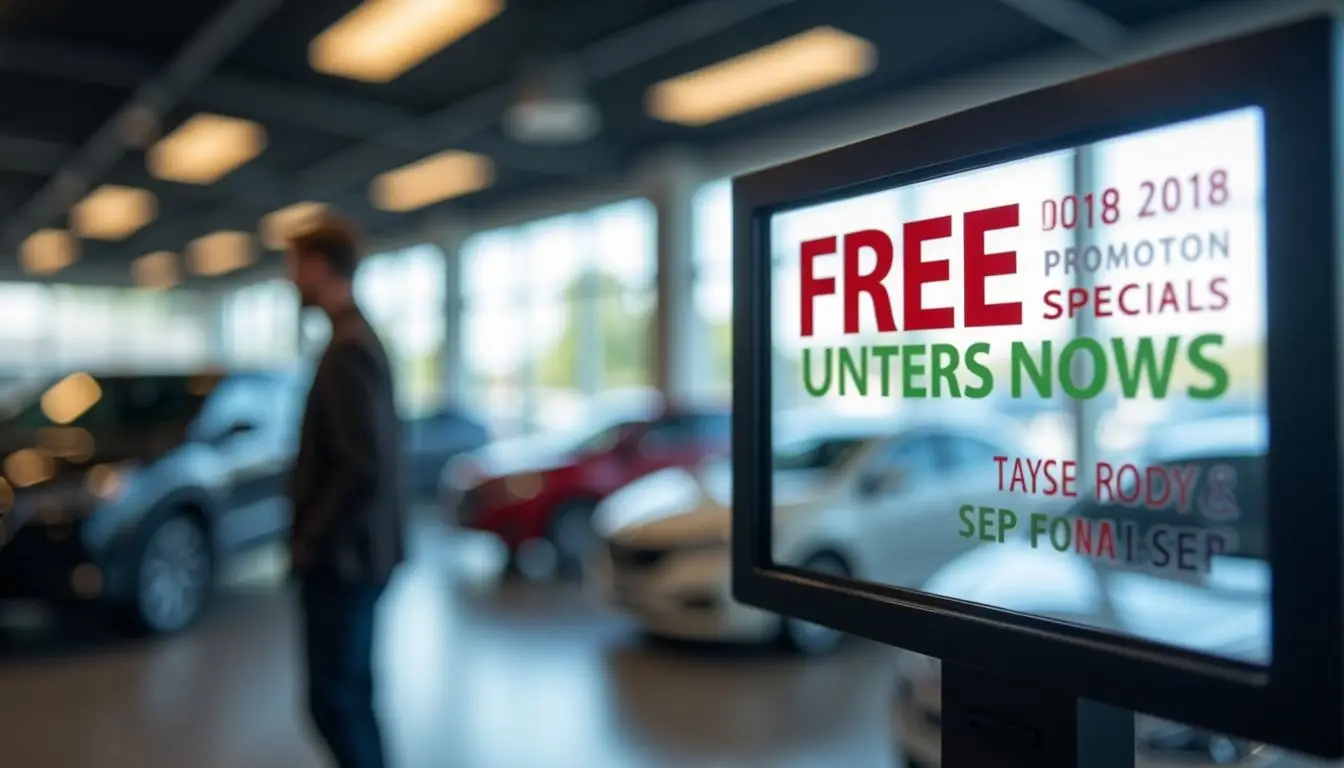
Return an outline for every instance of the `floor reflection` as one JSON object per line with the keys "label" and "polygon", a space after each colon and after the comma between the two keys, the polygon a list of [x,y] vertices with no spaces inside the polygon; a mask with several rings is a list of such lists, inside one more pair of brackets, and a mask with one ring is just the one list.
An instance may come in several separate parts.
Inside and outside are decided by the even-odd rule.
{"label": "floor reflection", "polygon": [[[389,594],[382,619],[380,701],[398,767],[529,768],[627,768],[631,766],[889,766],[892,758],[889,729],[890,653],[861,644],[831,659],[808,662],[745,649],[691,646],[644,640],[623,621],[592,608],[576,585],[499,580],[491,558],[429,530],[418,538],[419,553]],[[84,617],[52,617],[30,612],[6,615],[0,634],[0,745],[7,765],[71,768],[123,766],[142,768],[317,768],[319,761],[303,721],[291,601],[277,557],[257,557],[234,571],[228,590],[205,621],[186,635],[158,642],[126,642]]]}

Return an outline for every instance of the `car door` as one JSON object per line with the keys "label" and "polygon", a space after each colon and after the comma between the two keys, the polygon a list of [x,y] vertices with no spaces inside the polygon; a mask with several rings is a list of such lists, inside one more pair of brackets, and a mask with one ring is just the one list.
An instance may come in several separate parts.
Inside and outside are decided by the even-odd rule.
{"label": "car door", "polygon": [[289,528],[290,514],[285,495],[286,478],[292,464],[297,436],[297,410],[295,393],[278,379],[258,376],[242,376],[222,382],[207,403],[199,433],[214,452],[220,472],[221,517],[218,524],[221,542],[227,547],[234,548],[275,537]]}
{"label": "car door", "polygon": [[854,507],[862,537],[859,545],[866,551],[872,579],[904,587],[919,587],[946,559],[947,537],[956,538],[956,507],[950,507],[949,490],[938,462],[936,443],[932,435],[916,433],[889,438],[872,450],[854,476]]}
{"label": "car door", "polygon": [[[949,488],[956,489],[956,498],[949,501],[955,505],[954,514],[964,505],[1002,507],[1014,501],[999,491],[999,469],[994,457],[1013,457],[1021,453],[991,440],[957,434],[943,434],[935,438],[939,466]],[[948,559],[985,542],[977,535],[968,538],[958,535],[948,540],[949,548],[945,555]],[[1048,500],[1034,497],[1031,502],[1038,505]],[[998,535],[998,530],[985,530],[986,535]],[[955,529],[958,524],[948,521]],[[1025,519],[1018,524],[1025,525]]]}

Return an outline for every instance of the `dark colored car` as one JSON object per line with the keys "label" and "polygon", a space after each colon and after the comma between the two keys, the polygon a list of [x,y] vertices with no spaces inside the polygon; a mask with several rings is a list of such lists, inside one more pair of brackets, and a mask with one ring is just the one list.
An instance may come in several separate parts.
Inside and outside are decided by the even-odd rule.
{"label": "dark colored car", "polygon": [[292,517],[283,491],[296,446],[306,379],[301,375],[277,372],[217,375],[98,376],[76,373],[18,400],[0,419],[0,450],[4,458],[0,502],[0,597],[71,601],[105,606],[140,631],[171,632],[187,626],[205,610],[213,590],[216,565],[224,555],[286,534]]}
{"label": "dark colored car", "polygon": [[411,498],[418,500],[434,499],[438,491],[440,476],[447,463],[461,454],[478,449],[489,442],[489,433],[486,427],[478,421],[453,408],[447,408],[431,414],[406,421],[403,426],[405,471]]}
{"label": "dark colored car", "polygon": [[577,439],[546,446],[544,440],[534,439],[492,444],[450,463],[444,471],[441,498],[460,526],[497,535],[515,558],[534,546],[550,552],[561,569],[576,569],[594,538],[591,516],[598,503],[619,488],[652,472],[672,467],[693,467],[708,457],[728,451],[730,440],[730,413],[726,410],[679,410],[644,419],[627,419],[599,428]]}

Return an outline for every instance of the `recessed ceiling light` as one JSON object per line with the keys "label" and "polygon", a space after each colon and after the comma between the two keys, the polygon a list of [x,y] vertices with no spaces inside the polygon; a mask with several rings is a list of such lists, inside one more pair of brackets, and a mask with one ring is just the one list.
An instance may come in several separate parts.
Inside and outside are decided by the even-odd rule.
{"label": "recessed ceiling light", "polygon": [[73,231],[81,237],[109,241],[123,240],[153,220],[157,214],[157,198],[148,190],[114,185],[105,185],[96,189],[70,210],[70,221]]}
{"label": "recessed ceiling light", "polygon": [[35,275],[50,275],[58,272],[72,264],[78,257],[78,240],[68,231],[57,229],[43,229],[35,232],[23,241],[20,248],[21,263],[26,271]]}
{"label": "recessed ceiling light", "polygon": [[275,211],[263,218],[260,223],[259,233],[265,246],[272,250],[284,250],[287,238],[324,213],[329,208],[325,203],[305,201]]}
{"label": "recessed ceiling light", "polygon": [[691,126],[704,125],[866,76],[876,68],[877,51],[870,41],[830,27],[819,27],[745,54],[654,84],[646,94],[646,109],[651,116],[664,121]]}
{"label": "recessed ceiling light", "polygon": [[205,185],[212,183],[261,154],[267,143],[265,128],[249,120],[205,113],[194,116],[152,147],[147,156],[148,170],[157,178],[184,183]]}
{"label": "recessed ceiling light", "polygon": [[309,62],[316,71],[335,76],[373,83],[388,83],[499,15],[504,9],[504,0],[366,0],[314,39],[309,46]]}
{"label": "recessed ceiling light", "polygon": [[493,183],[494,175],[493,163],[487,157],[459,150],[449,150],[380,175],[372,183],[370,193],[374,205],[381,210],[405,212],[481,190]]}
{"label": "recessed ceiling light", "polygon": [[252,237],[248,232],[230,231],[221,231],[200,237],[188,244],[187,257],[192,273],[204,276],[220,276],[250,265],[254,261],[255,251]]}
{"label": "recessed ceiling light", "polygon": [[167,251],[159,251],[146,254],[136,259],[132,264],[132,276],[135,283],[142,288],[159,290],[169,288],[179,283],[180,276],[177,257],[174,253]]}

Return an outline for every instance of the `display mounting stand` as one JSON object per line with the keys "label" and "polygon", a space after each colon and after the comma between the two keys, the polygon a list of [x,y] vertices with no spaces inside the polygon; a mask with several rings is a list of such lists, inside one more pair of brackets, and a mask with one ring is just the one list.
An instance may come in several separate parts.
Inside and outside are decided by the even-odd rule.
{"label": "display mounting stand", "polygon": [[1134,712],[1081,698],[1065,691],[1042,688],[1023,681],[1002,677],[964,666],[944,663],[942,670],[941,740],[943,768],[1135,768]]}

